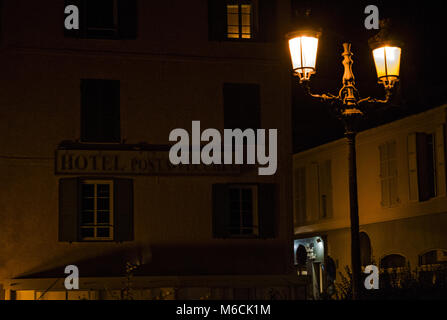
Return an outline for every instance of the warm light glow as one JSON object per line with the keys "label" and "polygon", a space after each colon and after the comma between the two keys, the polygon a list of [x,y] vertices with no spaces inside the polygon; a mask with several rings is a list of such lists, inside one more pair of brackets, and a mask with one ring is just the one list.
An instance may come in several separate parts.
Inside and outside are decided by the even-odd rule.
{"label": "warm light glow", "polygon": [[299,76],[301,80],[309,80],[311,75],[315,73],[316,60],[317,56],[318,42],[318,37],[303,36],[299,36],[289,40],[289,47],[292,61],[293,69]]}
{"label": "warm light glow", "polygon": [[393,82],[399,79],[400,64],[401,50],[399,47],[390,47],[386,46],[373,50],[373,55],[376,68],[377,74],[379,81],[389,82]]}

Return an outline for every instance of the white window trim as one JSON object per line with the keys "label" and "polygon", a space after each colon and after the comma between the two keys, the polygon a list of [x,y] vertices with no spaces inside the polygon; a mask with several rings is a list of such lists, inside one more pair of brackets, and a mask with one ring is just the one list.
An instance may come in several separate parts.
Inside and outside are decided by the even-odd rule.
{"label": "white window trim", "polygon": [[[94,230],[94,237],[86,237],[81,239],[81,241],[112,241],[114,238],[114,206],[113,207],[114,201],[114,184],[113,180],[83,180],[81,184],[83,185],[87,184],[91,184],[95,185],[94,192],[94,224],[93,226]],[[97,229],[100,227],[107,227],[103,226],[97,225],[97,184],[109,185],[110,194],[109,199],[110,222],[108,226],[110,230],[110,237],[97,237]],[[89,226],[83,226],[81,222],[80,229],[87,228],[87,227],[92,228]],[[80,213],[82,216],[82,209]]]}

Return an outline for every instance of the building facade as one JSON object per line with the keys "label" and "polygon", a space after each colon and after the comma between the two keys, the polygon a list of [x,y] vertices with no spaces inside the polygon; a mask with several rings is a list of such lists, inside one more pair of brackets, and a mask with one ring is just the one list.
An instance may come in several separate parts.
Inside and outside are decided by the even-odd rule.
{"label": "building facade", "polygon": [[[290,16],[290,2],[267,0],[237,1],[135,1],[128,0],[31,2],[22,0],[2,1],[0,132],[0,297],[6,299],[201,299],[296,298],[302,294],[300,283],[294,275],[292,248],[292,179],[289,58],[283,36]],[[275,175],[260,177],[256,166],[190,165],[173,166],[168,160],[170,131],[179,127],[191,132],[192,121],[200,121],[201,129],[278,129],[278,167]],[[67,291],[64,284],[66,266],[75,265],[79,271],[79,290]],[[79,28],[66,28],[66,19],[74,13],[73,5],[79,10]]]}
{"label": "building facade", "polygon": [[[445,167],[447,106],[446,105],[359,133],[357,140],[357,170],[360,228],[361,266],[376,265],[382,271],[391,269],[397,271],[410,267],[412,271],[416,269],[427,273],[428,278],[432,269],[447,262],[447,236],[445,232],[447,220],[446,173]],[[313,272],[315,287],[321,294],[332,280],[336,279],[346,266],[351,266],[348,170],[348,147],[345,140],[341,139],[294,155],[294,188],[295,264],[305,272]]]}

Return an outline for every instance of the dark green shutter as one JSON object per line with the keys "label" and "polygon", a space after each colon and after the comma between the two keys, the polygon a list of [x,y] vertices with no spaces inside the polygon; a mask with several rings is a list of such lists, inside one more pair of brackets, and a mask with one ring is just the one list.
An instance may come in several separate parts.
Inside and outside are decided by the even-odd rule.
{"label": "dark green shutter", "polygon": [[259,0],[259,28],[257,38],[258,40],[268,42],[273,42],[277,40],[277,30],[276,5],[276,0]]}
{"label": "dark green shutter", "polygon": [[133,179],[115,179],[114,182],[114,231],[115,241],[119,242],[130,241],[134,241],[134,222],[133,203],[134,199],[133,190]]}
{"label": "dark green shutter", "polygon": [[[83,20],[84,18],[84,12],[83,14],[84,7],[83,2],[84,4],[84,0],[65,0],[64,3],[63,13],[64,17],[64,23],[62,27],[64,28],[64,35],[67,37],[71,37],[75,38],[82,37],[82,36],[84,32],[84,27],[85,25]],[[76,29],[68,30],[65,27],[65,20],[67,16],[65,13],[65,8],[70,5],[74,5],[78,7],[79,11],[79,28],[77,31]]]}
{"label": "dark green shutter", "polygon": [[229,228],[230,214],[229,191],[228,185],[224,184],[216,184],[212,186],[213,217],[213,222],[212,220],[213,228],[213,237],[218,238],[226,238],[230,235]]}
{"label": "dark green shutter", "polygon": [[75,242],[79,240],[79,221],[80,199],[80,180],[77,178],[71,178],[69,179],[61,179],[59,182],[59,241],[64,242]]}
{"label": "dark green shutter", "polygon": [[277,217],[276,212],[277,193],[275,184],[260,184],[258,187],[258,204],[259,226],[259,238],[274,238],[276,234],[276,221]]}
{"label": "dark green shutter", "polygon": [[209,36],[209,41],[215,41],[224,40],[226,33],[226,2],[223,0],[208,0],[208,14]]}
{"label": "dark green shutter", "polygon": [[122,39],[136,39],[137,37],[138,25],[138,21],[137,0],[118,0],[119,37]]}

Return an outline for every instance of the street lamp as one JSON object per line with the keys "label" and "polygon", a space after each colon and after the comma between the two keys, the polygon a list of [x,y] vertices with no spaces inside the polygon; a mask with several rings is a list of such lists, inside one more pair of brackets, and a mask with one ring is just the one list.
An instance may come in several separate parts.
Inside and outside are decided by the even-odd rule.
{"label": "street lamp", "polygon": [[401,50],[399,46],[389,42],[377,42],[371,47],[378,77],[378,82],[384,86],[386,94],[384,100],[380,100],[369,97],[361,99],[355,84],[355,80],[352,70],[352,59],[351,44],[343,43],[344,50],[342,54],[344,70],[342,81],[342,87],[337,95],[329,94],[315,94],[311,93],[309,84],[311,75],[316,73],[316,63],[319,37],[321,33],[304,30],[288,34],[288,40],[294,75],[298,77],[309,95],[329,103],[333,106],[338,117],[344,122],[345,130],[345,135],[348,141],[349,151],[349,188],[351,235],[351,259],[353,280],[352,281],[352,289],[353,299],[357,300],[359,296],[361,281],[360,247],[359,240],[359,223],[356,166],[356,152],[355,147],[356,133],[356,125],[364,116],[361,105],[373,103],[388,103],[392,95],[392,89],[399,80]]}

